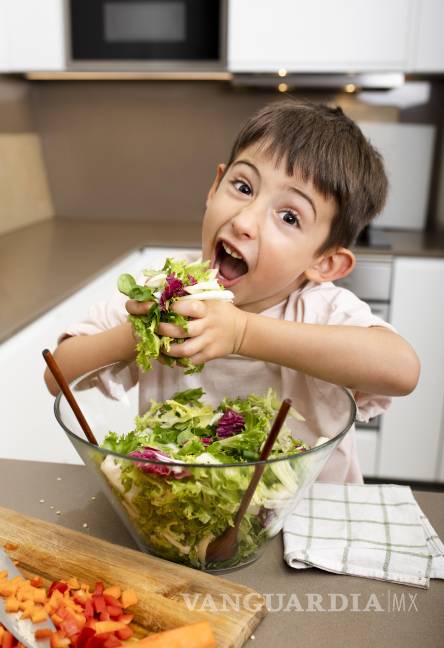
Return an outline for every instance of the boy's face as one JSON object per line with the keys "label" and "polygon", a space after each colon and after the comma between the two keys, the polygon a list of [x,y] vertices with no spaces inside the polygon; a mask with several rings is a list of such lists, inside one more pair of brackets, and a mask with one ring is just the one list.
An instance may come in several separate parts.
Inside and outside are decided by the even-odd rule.
{"label": "boy's face", "polygon": [[[305,182],[298,176],[288,177],[285,159],[278,165],[255,144],[242,151],[222,178],[224,166],[219,166],[217,176],[209,192],[202,230],[203,259],[211,261],[211,267],[219,267],[218,280],[235,294],[235,305],[251,312],[260,312],[280,302],[306,281],[305,271],[323,259],[316,252],[328,237],[336,206],[333,199],[326,199],[315,190],[311,182]],[[237,259],[230,252],[241,257]]]}

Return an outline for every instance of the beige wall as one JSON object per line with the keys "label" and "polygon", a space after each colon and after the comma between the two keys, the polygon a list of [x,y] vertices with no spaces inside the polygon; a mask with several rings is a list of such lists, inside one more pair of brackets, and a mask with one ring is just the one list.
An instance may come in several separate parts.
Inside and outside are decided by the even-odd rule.
{"label": "beige wall", "polygon": [[[232,142],[241,122],[255,110],[269,101],[282,98],[278,93],[236,89],[226,82],[115,81],[77,82],[52,82],[33,82],[30,93],[33,117],[42,139],[51,190],[57,215],[81,218],[145,219],[154,221],[183,220],[199,222],[204,208],[204,202],[218,162],[227,161]],[[358,119],[397,119],[398,111],[393,108],[372,108],[347,98],[347,112]],[[316,100],[335,99],[315,93]]]}
{"label": "beige wall", "polygon": [[[211,183],[217,162],[226,161],[234,137],[242,121],[261,105],[284,97],[276,92],[236,88],[225,82],[156,81],[60,81],[32,82],[0,76],[0,233],[56,215],[78,218],[106,218],[156,221],[177,220],[199,223],[203,211],[206,194]],[[400,111],[394,106],[369,106],[353,96],[341,95],[337,97],[316,92],[306,96],[312,100],[339,103],[350,116],[357,120],[441,122],[443,93],[440,85],[435,84],[432,101],[423,107]],[[432,183],[429,226],[443,221],[444,178],[438,178],[440,160],[436,158]],[[441,185],[441,199],[436,206],[439,185]]]}
{"label": "beige wall", "polygon": [[40,139],[39,135],[35,132],[28,96],[29,85],[21,80],[0,77],[0,234],[50,218],[54,213],[47,180]]}

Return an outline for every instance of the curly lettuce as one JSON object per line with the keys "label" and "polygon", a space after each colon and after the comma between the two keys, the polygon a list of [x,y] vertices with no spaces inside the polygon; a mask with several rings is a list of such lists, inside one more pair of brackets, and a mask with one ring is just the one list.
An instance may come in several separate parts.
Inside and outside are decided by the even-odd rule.
{"label": "curly lettuce", "polygon": [[[191,389],[176,394],[162,403],[152,401],[147,412],[136,418],[134,430],[121,438],[110,431],[102,446],[135,458],[158,459],[155,465],[108,456],[102,463],[101,468],[132,520],[145,545],[163,557],[197,567],[207,567],[206,550],[211,540],[220,535],[232,524],[242,496],[252,477],[254,466],[244,464],[258,457],[281,403],[271,389],[263,396],[250,395],[245,398],[225,399],[215,408],[204,402],[202,389]],[[267,465],[241,526],[239,536],[239,551],[230,564],[237,564],[253,556],[281,522],[281,511],[292,504],[301,474],[298,462],[288,462]],[[309,446],[293,437],[288,426],[283,426],[270,456],[276,458],[304,452]],[[292,408],[289,417],[297,419],[303,418]],[[222,464],[236,464],[233,468]]]}
{"label": "curly lettuce", "polygon": [[[137,283],[131,274],[121,274],[118,280],[118,290],[133,300],[144,302],[154,302],[146,315],[129,315],[128,319],[131,323],[138,341],[136,347],[137,352],[136,361],[144,372],[152,369],[152,360],[158,358],[163,351],[169,351],[171,343],[183,342],[183,340],[160,335],[156,332],[159,323],[163,322],[175,324],[187,331],[189,318],[184,317],[171,310],[172,304],[178,300],[195,299],[199,300],[216,299],[233,299],[233,294],[216,281],[217,270],[209,269],[209,261],[188,263],[184,260],[176,261],[168,257],[161,271],[148,269],[143,272],[147,279],[143,285]],[[182,366],[185,370],[185,375],[201,372],[204,364],[195,365],[187,358],[172,358],[163,354],[163,361],[170,366]]]}

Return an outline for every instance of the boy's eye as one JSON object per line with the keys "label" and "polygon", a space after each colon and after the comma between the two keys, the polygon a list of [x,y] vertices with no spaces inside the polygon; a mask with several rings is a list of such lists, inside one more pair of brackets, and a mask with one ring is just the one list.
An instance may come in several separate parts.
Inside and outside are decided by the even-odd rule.
{"label": "boy's eye", "polygon": [[294,225],[298,227],[299,227],[299,219],[295,213],[289,210],[284,210],[286,211],[280,212],[281,217],[283,221],[284,222],[290,225]]}
{"label": "boy's eye", "polygon": [[233,186],[241,193],[245,195],[251,195],[251,189],[248,184],[243,181],[239,180],[237,180],[232,182]]}

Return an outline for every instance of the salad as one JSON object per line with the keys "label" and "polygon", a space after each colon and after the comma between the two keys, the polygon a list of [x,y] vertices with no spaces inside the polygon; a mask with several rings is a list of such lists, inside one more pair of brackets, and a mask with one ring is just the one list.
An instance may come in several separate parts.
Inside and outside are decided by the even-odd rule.
{"label": "salad", "polygon": [[[175,261],[168,257],[161,271],[148,269],[142,272],[147,278],[143,285],[138,284],[131,274],[121,274],[118,280],[118,290],[131,299],[142,302],[147,301],[154,302],[147,315],[129,315],[128,317],[138,338],[136,363],[145,371],[149,371],[152,367],[151,359],[155,359],[164,351],[169,350],[173,338],[155,333],[159,322],[172,323],[187,330],[187,323],[189,319],[172,311],[170,306],[176,301],[191,299],[203,300],[234,299],[234,294],[216,281],[217,269],[209,269],[209,261],[204,262],[200,261],[189,263],[183,260]],[[185,374],[201,372],[203,365],[195,365],[187,358],[174,358],[164,355],[163,360],[170,366],[180,365],[186,369]],[[180,342],[184,340],[173,340]]]}
{"label": "salad", "polygon": [[[145,546],[165,558],[201,568],[207,567],[206,550],[211,541],[220,535],[232,524],[242,496],[250,482],[254,469],[250,462],[257,460],[281,403],[271,388],[264,396],[249,395],[245,398],[225,399],[215,408],[203,401],[204,392],[199,388],[177,393],[163,403],[152,401],[149,411],[135,419],[135,429],[122,436],[110,431],[102,444],[103,448],[131,457],[132,461],[110,455],[101,461],[101,470],[121,501]],[[240,528],[238,553],[228,566],[244,562],[255,555],[259,547],[270,537],[279,531],[286,513],[293,507],[299,481],[303,476],[298,461],[283,461],[267,464]],[[293,437],[289,428],[284,424],[269,457],[273,459],[305,452],[310,447]],[[292,407],[288,418],[304,420]],[[153,463],[136,462],[138,458],[157,462]]]}

